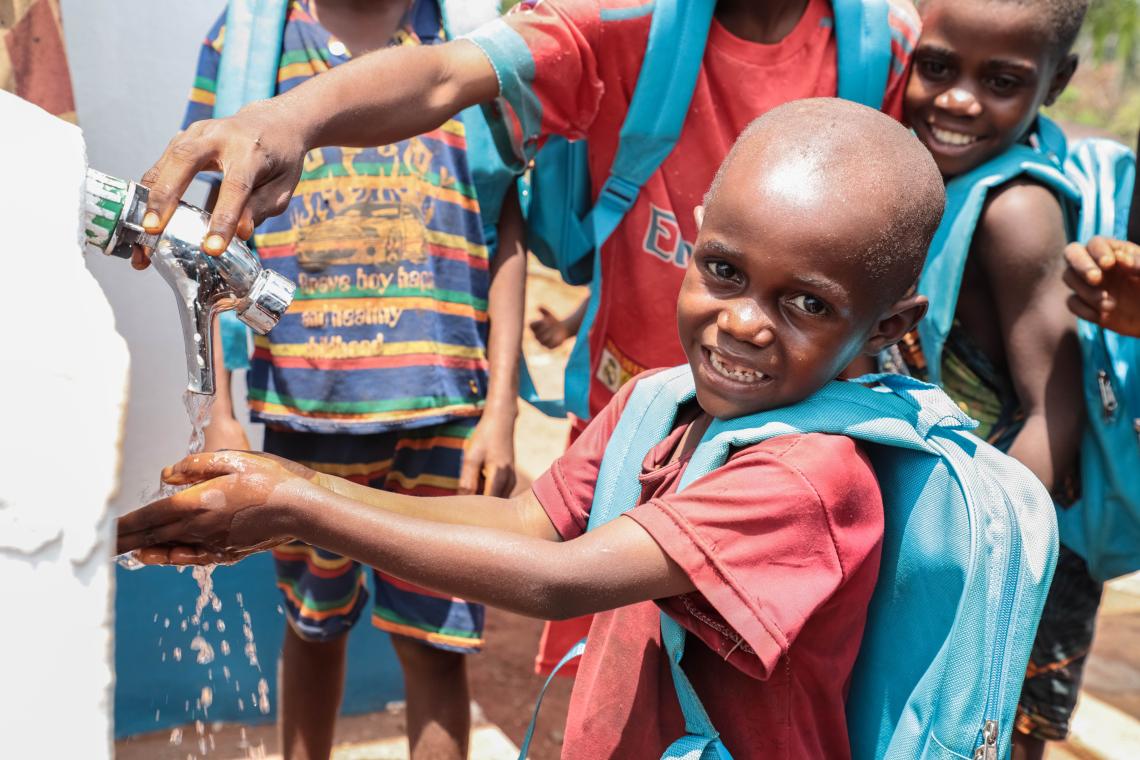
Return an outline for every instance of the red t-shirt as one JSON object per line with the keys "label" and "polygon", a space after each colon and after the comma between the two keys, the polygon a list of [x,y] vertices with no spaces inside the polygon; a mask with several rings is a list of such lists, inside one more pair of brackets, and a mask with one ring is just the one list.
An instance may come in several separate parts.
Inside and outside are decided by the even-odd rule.
{"label": "red t-shirt", "polygon": [[[737,135],[753,120],[780,104],[797,99],[836,95],[838,74],[832,9],[828,0],[811,0],[795,28],[776,45],[759,44],[736,37],[714,20],[683,132],[674,150],[643,187],[636,202],[602,250],[602,286],[597,314],[589,335],[592,364],[590,411],[596,414],[623,383],[646,368],[677,365],[685,361],[676,334],[675,303],[696,236],[693,214]],[[468,36],[487,54],[499,76],[502,94],[518,121],[522,145],[531,153],[549,134],[589,140],[589,166],[595,197],[607,178],[640,69],[648,38],[652,4],[642,0],[547,0],[521,3],[514,12]],[[883,110],[900,120],[910,56],[918,36],[919,20],[908,0],[889,1],[892,59]]]}
{"label": "red t-shirt", "polygon": [[[655,758],[684,733],[684,723],[660,637],[659,610],[664,609],[688,631],[683,667],[734,758],[849,758],[844,701],[878,571],[883,525],[882,497],[870,463],[850,437],[820,434],[782,436],[734,452],[723,466],[676,493],[687,458],[668,464],[688,425],[680,425],[648,455],[643,466],[641,500],[626,516],[636,521],[689,576],[697,591],[677,597],[634,605],[596,614],[572,694],[563,749],[563,758]],[[603,452],[634,384],[630,383],[592,422],[580,438],[533,485],[533,491],[564,540],[574,539],[585,531]]]}

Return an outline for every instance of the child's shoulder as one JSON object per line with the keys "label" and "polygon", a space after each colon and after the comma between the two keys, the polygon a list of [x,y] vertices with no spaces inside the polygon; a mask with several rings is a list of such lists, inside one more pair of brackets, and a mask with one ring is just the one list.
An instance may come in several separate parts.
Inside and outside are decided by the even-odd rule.
{"label": "child's shoulder", "polygon": [[1060,200],[1052,189],[1030,178],[1018,177],[991,191],[984,206],[975,237],[975,244],[981,254],[994,261],[1010,265],[1049,264],[1057,261],[1066,242],[1065,220]]}
{"label": "child's shoulder", "polygon": [[778,467],[792,473],[804,488],[814,493],[823,506],[842,503],[860,502],[876,505],[882,501],[877,478],[870,460],[860,444],[853,438],[843,435],[820,433],[803,433],[774,437],[737,450],[730,458],[735,466]]}

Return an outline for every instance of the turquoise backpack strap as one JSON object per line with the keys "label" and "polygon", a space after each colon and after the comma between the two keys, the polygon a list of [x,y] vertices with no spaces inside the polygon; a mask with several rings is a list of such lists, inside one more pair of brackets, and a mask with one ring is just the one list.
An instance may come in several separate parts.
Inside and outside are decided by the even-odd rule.
{"label": "turquoise backpack strap", "polygon": [[919,281],[918,292],[929,299],[929,309],[918,329],[930,381],[935,384],[941,384],[941,355],[952,325],[960,290],[963,272],[983,206],[990,191],[1018,176],[1026,175],[1055,191],[1064,205],[1071,208],[1080,202],[1080,192],[1063,170],[1061,164],[1066,150],[1062,133],[1050,120],[1040,115],[1038,129],[1039,150],[1019,144],[972,170],[951,180],[946,186],[946,206],[942,221],[931,244],[925,266]]}
{"label": "turquoise backpack strap", "polygon": [[838,96],[879,110],[885,96],[891,60],[891,44],[889,22],[889,8],[887,0],[833,0],[838,66]]}
{"label": "turquoise backpack strap", "polygon": [[[214,118],[231,116],[247,103],[272,97],[275,93],[288,0],[230,0],[227,6],[225,24],[225,39],[219,63]],[[221,335],[224,365],[227,370],[241,370],[250,368],[249,329],[239,321],[233,311],[225,311],[219,317],[218,329]]]}

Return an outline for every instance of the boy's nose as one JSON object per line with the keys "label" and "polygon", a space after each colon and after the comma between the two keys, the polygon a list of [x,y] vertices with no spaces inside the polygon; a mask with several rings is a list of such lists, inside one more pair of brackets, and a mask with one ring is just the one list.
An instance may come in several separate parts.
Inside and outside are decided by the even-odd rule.
{"label": "boy's nose", "polygon": [[962,87],[953,87],[944,91],[936,97],[934,104],[938,108],[959,116],[975,117],[981,114],[982,110],[981,104],[971,91]]}
{"label": "boy's nose", "polygon": [[759,306],[752,302],[734,304],[721,310],[717,320],[718,328],[733,338],[742,342],[752,344],[758,347],[765,347],[771,344],[775,337],[771,321]]}

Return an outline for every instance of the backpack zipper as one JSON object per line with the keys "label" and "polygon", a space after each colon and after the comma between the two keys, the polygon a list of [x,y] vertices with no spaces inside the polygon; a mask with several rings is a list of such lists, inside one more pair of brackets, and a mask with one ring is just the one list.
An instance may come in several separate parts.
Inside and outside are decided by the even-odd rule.
{"label": "backpack zipper", "polygon": [[1097,378],[1103,414],[1105,420],[1110,422],[1118,408],[1118,401],[1107,371],[1102,369],[1097,371]]}
{"label": "backpack zipper", "polygon": [[997,751],[998,722],[994,720],[986,720],[982,730],[982,744],[976,748],[973,756],[974,760],[997,760],[998,756]]}
{"label": "backpack zipper", "polygon": [[974,754],[974,760],[997,760],[997,743],[999,723],[996,716],[991,713],[1000,703],[999,698],[1003,683],[1002,670],[1017,587],[1017,579],[1020,570],[1021,552],[1021,534],[1016,530],[1012,506],[1006,501],[1011,551],[1001,595],[998,622],[998,636],[991,661],[990,680],[983,716],[984,722],[980,732],[980,743]]}

